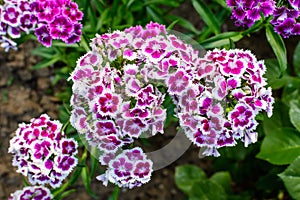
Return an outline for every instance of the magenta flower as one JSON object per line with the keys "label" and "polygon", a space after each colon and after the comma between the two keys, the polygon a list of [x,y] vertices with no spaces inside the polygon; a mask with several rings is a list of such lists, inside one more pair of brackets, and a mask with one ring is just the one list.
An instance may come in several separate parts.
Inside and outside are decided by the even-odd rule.
{"label": "magenta flower", "polygon": [[107,171],[103,174],[97,177],[98,180],[102,181],[104,185],[107,185],[109,181],[121,187],[126,187],[131,188],[140,186],[145,183],[147,183],[150,179],[152,171],[152,167],[153,163],[149,160],[140,148],[137,147],[132,149],[126,150],[121,153],[114,158],[110,156],[110,160],[108,163],[108,167]]}
{"label": "magenta flower", "polygon": [[48,27],[46,25],[42,25],[42,26],[36,29],[35,30],[35,34],[37,37],[38,41],[42,44],[47,47],[51,47],[52,45],[52,38],[49,31]]}
{"label": "magenta flower", "polygon": [[144,54],[149,57],[149,59],[154,61],[154,62],[159,60],[165,56],[167,51],[168,45],[163,41],[158,40],[160,39],[148,39],[150,40],[146,41],[144,46],[143,49]]}
{"label": "magenta flower", "polygon": [[21,37],[22,31],[29,35],[33,30],[39,42],[46,47],[51,47],[53,39],[59,39],[68,44],[72,44],[81,40],[82,29],[82,25],[79,20],[82,20],[83,14],[78,8],[77,4],[68,0],[49,0],[45,1],[39,0],[33,0],[31,1],[5,1],[3,6],[0,6],[0,10],[1,22],[0,26],[1,39],[0,37],[1,46],[7,51],[12,48],[16,50],[16,43],[11,40]]}
{"label": "magenta flower", "polygon": [[242,130],[249,126],[253,119],[254,114],[252,109],[246,105],[242,105],[242,104],[240,105],[236,105],[236,106],[233,111],[230,112],[228,116],[229,116],[230,121],[234,122],[233,123],[233,129],[238,130]]}
{"label": "magenta flower", "polygon": [[15,137],[12,138],[10,142],[10,146],[8,151],[14,155],[13,160],[13,166],[19,167],[18,168],[17,172],[21,173],[25,176],[27,176],[30,183],[44,185],[48,184],[54,188],[59,187],[64,179],[68,176],[71,171],[77,164],[77,159],[75,156],[77,153],[77,142],[73,139],[66,138],[60,131],[62,125],[57,121],[51,121],[48,115],[44,114],[38,118],[32,119],[30,124],[20,124]]}
{"label": "magenta flower", "polygon": [[170,94],[180,94],[186,89],[189,84],[189,79],[185,72],[180,70],[171,75],[167,81],[168,89]]}
{"label": "magenta flower", "polygon": [[[270,117],[274,99],[271,95],[271,89],[266,89],[266,80],[262,77],[265,72],[265,67],[262,61],[257,61],[253,54],[248,51],[238,50],[218,50],[216,49],[207,53],[202,60],[196,62],[201,66],[194,69],[191,83],[198,83],[198,86],[192,85],[187,86],[187,91],[194,91],[191,94],[192,99],[184,93],[175,99],[177,104],[179,120],[180,124],[188,138],[196,145],[202,148],[202,153],[205,155],[219,156],[217,149],[226,146],[234,146],[237,140],[241,139],[246,147],[252,143],[256,142],[257,136],[255,129],[257,124],[255,117],[260,111],[266,111]],[[194,101],[194,106],[192,110],[188,106]],[[266,98],[263,97],[266,93]]]}
{"label": "magenta flower", "polygon": [[60,15],[60,9],[61,9],[54,0],[48,0],[50,1],[46,1],[42,2],[43,1],[38,1],[39,5],[38,7],[42,10],[43,10],[42,12],[38,12],[37,15],[38,21],[41,22],[51,23],[54,20],[56,16]]}
{"label": "magenta flower", "polygon": [[104,115],[115,115],[115,114],[118,110],[119,107],[121,103],[121,100],[119,96],[111,94],[112,93],[106,93],[102,95],[104,96],[100,96],[98,101],[96,104],[98,107],[97,111],[101,114]]}
{"label": "magenta flower", "polygon": [[17,9],[18,8],[12,5],[9,5],[4,8],[6,9],[2,11],[2,15],[3,15],[2,19],[4,23],[8,24],[10,26],[15,27],[19,26],[20,20],[20,15],[21,15],[20,11]]}
{"label": "magenta flower", "polygon": [[58,16],[60,17],[55,17],[53,21],[51,23],[49,27],[50,27],[50,34],[53,39],[60,39],[64,40],[68,38],[70,33],[73,31],[73,25],[67,18],[63,16]]}
{"label": "magenta flower", "polygon": [[297,10],[289,9],[286,7],[283,6],[276,9],[274,13],[274,18],[270,21],[272,25],[273,25],[276,32],[286,38],[292,35],[299,35],[300,33],[300,24],[296,19],[300,16],[300,12]]}
{"label": "magenta flower", "polygon": [[80,10],[79,12],[78,5],[76,3],[72,2],[70,2],[70,4],[64,8],[64,10],[62,11],[65,16],[68,16],[71,21],[75,23],[81,20],[82,20],[83,16],[83,14]]}
{"label": "magenta flower", "polygon": [[260,20],[262,15],[266,17],[271,16],[274,11],[276,3],[272,0],[271,1],[267,0],[260,0],[256,1],[252,0],[237,0],[239,1],[231,0],[227,0],[227,4],[232,10],[232,18],[235,18],[235,22],[236,26],[245,25],[249,27],[253,25],[255,21]]}
{"label": "magenta flower", "polygon": [[298,0],[289,0],[290,5],[296,10],[299,10],[300,8],[300,1]]}
{"label": "magenta flower", "polygon": [[11,194],[10,195],[9,200],[32,200],[51,200],[53,197],[49,189],[45,187],[41,186],[26,186],[28,187],[24,187],[22,190],[18,190]]}

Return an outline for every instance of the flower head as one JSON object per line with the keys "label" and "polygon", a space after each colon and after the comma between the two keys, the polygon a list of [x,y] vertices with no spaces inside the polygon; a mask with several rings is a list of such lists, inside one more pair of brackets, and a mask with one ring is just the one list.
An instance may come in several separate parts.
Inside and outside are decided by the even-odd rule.
{"label": "flower head", "polygon": [[0,38],[1,46],[7,51],[10,49],[16,49],[17,44],[11,40],[21,37],[22,32],[29,34],[32,32],[37,36],[39,42],[46,47],[52,46],[52,39],[59,39],[68,44],[72,44],[80,40],[82,25],[80,22],[82,20],[83,14],[79,9],[77,4],[68,0],[29,0],[31,1],[23,0],[18,0],[14,1],[4,1],[4,5],[0,5],[0,16],[1,20],[0,25],[0,36],[6,39]]}
{"label": "flower head", "polygon": [[[109,158],[109,161],[107,161],[108,168],[105,173],[97,177],[98,180],[102,181],[104,185],[107,185],[108,181],[117,185],[120,187],[124,187],[131,188],[140,186],[145,183],[146,183],[150,180],[152,171],[152,166],[153,164],[151,160],[147,159],[141,148],[136,147],[136,148],[125,150],[120,154],[114,157],[114,156]],[[104,155],[103,159],[107,159],[109,155]]]}
{"label": "flower head", "polygon": [[[205,56],[198,61],[199,66],[194,69],[194,78],[190,81],[199,85],[187,86],[188,89],[183,94],[178,96],[179,121],[187,136],[192,142],[198,146],[203,148],[203,155],[219,155],[217,149],[226,146],[235,146],[236,140],[241,139],[246,147],[256,141],[257,134],[255,132],[257,122],[255,118],[260,112],[265,111],[271,116],[272,105],[275,99],[271,96],[271,88],[266,89],[266,80],[263,76],[265,72],[265,67],[262,61],[258,61],[251,52],[237,49],[233,50],[221,50],[215,49],[215,50],[207,52]],[[264,94],[268,93],[268,97],[264,98]],[[192,105],[187,104],[186,101],[193,103]]]}
{"label": "flower head", "polygon": [[51,200],[53,197],[49,189],[45,187],[41,186],[26,186],[28,187],[24,187],[22,190],[18,190],[11,194],[9,198],[9,200]]}
{"label": "flower head", "polygon": [[43,114],[38,118],[32,119],[30,124],[20,124],[15,136],[10,141],[10,145],[8,152],[13,154],[13,166],[18,167],[17,172],[21,173],[25,176],[27,176],[30,183],[43,185],[48,184],[54,188],[59,187],[64,179],[68,176],[71,171],[77,164],[77,159],[75,156],[77,153],[77,142],[73,139],[65,137],[60,131],[62,126],[59,122],[50,120],[49,115]]}

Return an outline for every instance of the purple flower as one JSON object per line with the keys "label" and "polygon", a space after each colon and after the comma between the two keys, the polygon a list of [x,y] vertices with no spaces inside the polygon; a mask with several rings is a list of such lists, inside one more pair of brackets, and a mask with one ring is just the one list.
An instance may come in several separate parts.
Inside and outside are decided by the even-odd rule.
{"label": "purple flower", "polygon": [[17,7],[16,7],[12,5],[8,5],[5,9],[6,10],[3,10],[2,18],[3,22],[13,27],[15,27],[19,26],[20,20],[20,16],[21,14]]}
{"label": "purple flower", "polygon": [[50,29],[50,34],[53,39],[60,39],[64,40],[68,38],[70,33],[73,31],[73,25],[66,17],[62,16],[57,16],[59,17],[55,17],[53,21],[51,23],[49,27]]}
{"label": "purple flower", "polygon": [[296,10],[299,10],[300,8],[300,0],[289,0],[290,5]]}
{"label": "purple flower", "polygon": [[114,95],[110,93],[106,93],[101,96],[100,96],[98,101],[96,104],[98,108],[97,109],[98,112],[103,115],[113,115],[117,112],[121,102],[120,97],[116,95]]}
{"label": "purple flower", "polygon": [[181,94],[187,87],[189,83],[189,79],[185,72],[180,70],[175,73],[171,75],[167,81],[168,89],[170,94]]}
{"label": "purple flower", "polygon": [[58,121],[51,121],[48,115],[44,114],[38,118],[32,119],[30,124],[20,124],[19,128],[16,132],[16,136],[12,138],[10,142],[9,153],[13,153],[13,166],[17,166],[18,168],[17,172],[21,173],[26,176],[31,184],[39,184],[43,185],[48,184],[54,188],[59,187],[64,179],[68,176],[71,171],[77,164],[77,159],[75,156],[77,153],[77,142],[73,139],[68,139],[59,132],[62,126]]}
{"label": "purple flower", "polygon": [[147,41],[146,42],[143,48],[144,50],[144,54],[149,57],[150,60],[155,61],[161,60],[162,57],[166,54],[168,46],[164,41],[161,41],[157,39],[151,39]]}
{"label": "purple flower", "polygon": [[299,35],[300,33],[300,24],[299,22],[297,23],[296,19],[299,17],[300,13],[298,10],[289,9],[283,6],[281,7],[276,9],[274,13],[274,18],[270,21],[272,25],[273,25],[276,32],[286,38],[292,35]]}
{"label": "purple flower", "polygon": [[[238,50],[218,50],[216,49],[207,53],[202,60],[196,62],[200,66],[194,70],[191,82],[200,86],[193,85],[191,88],[196,92],[191,93],[191,98],[184,93],[177,98],[176,102],[178,102],[177,106],[180,125],[189,139],[196,145],[202,148],[202,154],[207,155],[220,156],[217,149],[226,146],[235,146],[236,140],[241,139],[246,146],[256,141],[255,129],[257,124],[255,117],[260,111],[266,111],[270,117],[274,99],[271,95],[271,89],[266,89],[266,80],[262,77],[265,72],[265,67],[262,61],[257,61],[253,54],[248,51]],[[191,103],[195,100],[193,110],[190,110],[187,102]]]}
{"label": "purple flower", "polygon": [[61,9],[54,0],[50,0],[42,2],[40,0],[39,4],[39,8],[44,11],[40,12],[38,12],[37,17],[39,22],[43,22],[50,23],[54,20],[56,16],[60,15],[60,9]]}
{"label": "purple flower", "polygon": [[120,187],[129,188],[137,187],[149,181],[151,176],[153,163],[150,161],[139,147],[136,148],[125,150],[114,158],[111,158],[108,163],[108,167],[107,171],[103,174],[97,177],[98,180],[102,181],[104,185],[107,185],[108,181],[117,185]]}
{"label": "purple flower", "polygon": [[31,31],[35,28],[36,22],[37,21],[35,16],[28,11],[25,11],[21,17],[20,18],[20,29],[28,34]]}
{"label": "purple flower", "polygon": [[253,25],[255,21],[260,20],[262,15],[266,17],[271,16],[274,11],[276,3],[272,0],[260,0],[256,1],[252,0],[236,0],[238,1],[232,0],[227,0],[227,4],[232,10],[232,16],[236,21],[235,20],[235,25],[239,26],[241,25],[245,25],[249,27]]}
{"label": "purple flower", "polygon": [[47,47],[51,47],[52,45],[52,38],[49,32],[49,30],[47,26],[46,25],[42,25],[42,26],[36,29],[35,30],[35,35],[36,35],[39,42],[43,44],[43,45]]}
{"label": "purple flower", "polygon": [[10,195],[9,200],[30,200],[28,199],[37,200],[51,200],[53,197],[49,189],[45,187],[41,186],[26,186],[28,187],[24,187],[22,190],[18,190],[11,194]]}
{"label": "purple flower", "polygon": [[229,116],[230,121],[234,122],[233,123],[233,129],[239,130],[239,129],[243,130],[244,129],[251,124],[251,123],[253,119],[254,113],[252,109],[246,105],[245,105],[239,104],[241,105],[236,105],[236,106],[233,111],[230,112],[228,116]]}
{"label": "purple flower", "polygon": [[76,3],[72,2],[70,2],[70,4],[64,8],[62,12],[63,12],[64,15],[68,16],[71,21],[75,23],[78,21],[82,20],[83,14],[80,10],[79,12],[78,5]]}
{"label": "purple flower", "polygon": [[78,24],[74,24],[73,26],[73,30],[65,40],[63,37],[63,41],[65,41],[65,43],[70,44],[72,44],[80,41],[82,33],[82,24],[76,23]]}

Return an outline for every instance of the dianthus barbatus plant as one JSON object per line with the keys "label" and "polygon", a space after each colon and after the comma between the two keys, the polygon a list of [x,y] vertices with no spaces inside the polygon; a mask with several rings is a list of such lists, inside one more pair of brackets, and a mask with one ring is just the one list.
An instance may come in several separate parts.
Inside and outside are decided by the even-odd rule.
{"label": "dianthus barbatus plant", "polygon": [[[219,156],[217,149],[226,146],[234,146],[237,140],[242,140],[246,146],[256,141],[257,137],[255,130],[257,123],[255,118],[261,111],[267,111],[268,116],[272,116],[272,105],[274,100],[271,95],[271,89],[266,87],[266,81],[263,77],[266,69],[263,61],[257,61],[255,57],[251,52],[237,49],[233,50],[219,50],[209,51],[202,59],[199,52],[173,34],[169,34],[163,25],[150,22],[144,30],[140,25],[123,30],[96,36],[90,44],[92,50],[80,58],[70,78],[73,82],[71,103],[72,109],[70,121],[80,134],[84,136],[90,145],[99,149],[102,153],[99,159],[101,163],[108,166],[107,171],[99,177],[105,184],[109,181],[123,187],[132,188],[150,180],[152,162],[144,154],[141,148],[135,149],[125,149],[136,139],[146,134],[152,136],[164,132],[164,125],[167,115],[163,104],[166,95],[170,95],[177,106],[175,113],[187,137],[195,144],[203,149],[203,155]],[[136,152],[135,163],[140,159],[142,175],[133,172],[138,164],[134,165],[126,154],[131,152]]]}

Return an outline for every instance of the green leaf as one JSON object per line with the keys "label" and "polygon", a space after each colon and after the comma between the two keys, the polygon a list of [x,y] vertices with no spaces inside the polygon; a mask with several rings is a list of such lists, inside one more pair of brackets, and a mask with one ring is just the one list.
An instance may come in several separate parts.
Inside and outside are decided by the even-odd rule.
{"label": "green leaf", "polygon": [[177,24],[197,35],[201,33],[200,31],[196,29],[194,25],[189,21],[185,19],[178,16],[173,15],[169,15],[168,18],[172,21],[177,21]]}
{"label": "green leaf", "polygon": [[189,193],[189,200],[225,200],[227,199],[227,195],[222,187],[218,184],[212,181],[208,180],[202,180],[195,182],[192,187],[190,192]]}
{"label": "green leaf", "polygon": [[[283,127],[284,127],[284,122],[285,116],[287,116],[289,116],[288,115],[287,110],[288,112],[288,107],[280,101],[275,101],[274,107],[273,110],[273,114],[271,118],[265,118],[263,122],[263,126],[264,134],[267,135],[272,134],[273,130]],[[287,120],[289,120],[289,118],[287,117]]]}
{"label": "green leaf", "polygon": [[70,190],[65,191],[58,197],[54,199],[57,200],[63,200],[64,199],[71,194],[77,191],[75,190],[77,189],[72,189]]}
{"label": "green leaf", "polygon": [[283,181],[286,188],[290,195],[295,199],[300,199],[300,157],[297,157],[286,170],[282,173],[278,175]]}
{"label": "green leaf", "polygon": [[295,100],[290,102],[290,106],[289,115],[292,123],[299,132],[300,130],[300,110],[299,103]]}
{"label": "green leaf", "polygon": [[89,171],[87,167],[83,167],[81,173],[82,180],[85,187],[85,189],[89,195],[95,198],[97,198],[97,197],[94,193],[91,188],[91,179],[89,173]]}
{"label": "green leaf", "polygon": [[276,56],[280,67],[281,72],[283,72],[286,70],[287,66],[287,54],[285,45],[283,40],[281,36],[275,32],[272,26],[268,25],[267,27],[266,25],[266,36],[268,41]]}
{"label": "green leaf", "polygon": [[278,128],[273,130],[273,131],[268,133],[264,139],[261,146],[261,149],[257,157],[264,160],[276,165],[281,165],[290,164],[299,154],[300,156],[300,142],[299,131],[298,133],[295,129],[289,128]]}
{"label": "green leaf", "polygon": [[169,0],[148,0],[144,2],[144,6],[147,6],[151,4],[160,4],[173,7],[177,7],[181,4],[177,1]]}
{"label": "green leaf", "polygon": [[204,47],[205,49],[210,48],[223,47],[221,46],[229,45],[231,41],[234,42],[236,42],[243,38],[243,37],[242,33],[238,32],[224,32],[226,33],[222,33],[207,39],[201,42],[200,45]]}
{"label": "green leaf", "polygon": [[193,184],[197,181],[204,179],[206,179],[206,175],[202,169],[196,166],[192,165],[182,165],[175,168],[175,182],[178,188],[187,193],[188,193],[191,191]]}
{"label": "green leaf", "polygon": [[298,77],[300,77],[300,42],[299,42],[295,49],[293,57],[293,66]]}
{"label": "green leaf", "polygon": [[224,191],[228,192],[226,193],[230,193],[232,192],[231,185],[231,177],[229,172],[227,171],[219,171],[221,172],[217,172],[212,175],[209,180],[210,180],[218,184],[223,187]]}
{"label": "green leaf", "polygon": [[51,59],[49,60],[50,59],[46,59],[31,67],[31,69],[35,70],[38,69],[45,68],[51,66],[56,63],[56,62],[60,60],[60,57],[55,57]]}
{"label": "green leaf", "polygon": [[194,7],[197,12],[201,17],[203,20],[211,29],[216,35],[220,33],[220,25],[214,14],[212,12],[202,0],[192,0],[193,7]]}
{"label": "green leaf", "polygon": [[228,6],[224,0],[214,0],[214,1],[224,8],[228,10],[230,10]]}
{"label": "green leaf", "polygon": [[156,13],[154,9],[149,6],[147,6],[146,9],[147,12],[152,19],[157,22],[161,24],[164,24],[164,22],[161,17],[161,16]]}
{"label": "green leaf", "polygon": [[120,188],[117,186],[116,185],[113,191],[113,192],[109,198],[109,200],[118,200],[118,199]]}
{"label": "green leaf", "polygon": [[58,51],[54,48],[48,48],[43,46],[39,46],[37,47],[31,51],[32,56],[33,55],[37,55],[45,58],[50,59],[54,57],[58,54]]}
{"label": "green leaf", "polygon": [[283,87],[287,83],[288,79],[288,78],[284,76],[280,78],[281,74],[281,72],[278,61],[275,59],[266,59],[265,61],[266,69],[267,67],[266,74],[263,76],[268,79],[267,80],[268,85],[272,87],[272,89],[278,89]]}

